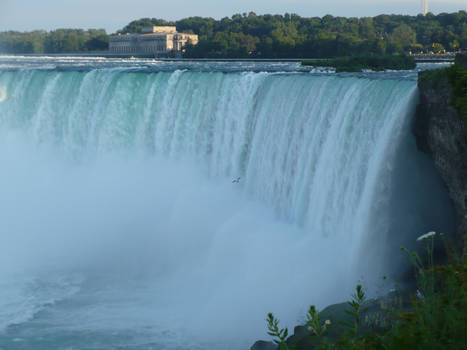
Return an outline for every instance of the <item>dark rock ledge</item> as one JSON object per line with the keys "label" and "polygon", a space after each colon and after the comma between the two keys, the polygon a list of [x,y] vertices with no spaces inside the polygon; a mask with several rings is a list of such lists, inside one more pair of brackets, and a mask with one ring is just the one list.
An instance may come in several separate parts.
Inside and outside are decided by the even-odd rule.
{"label": "dark rock ledge", "polygon": [[445,183],[457,214],[457,235],[454,239],[455,242],[461,242],[463,233],[467,230],[467,221],[464,217],[467,213],[467,125],[460,117],[459,113],[450,105],[451,95],[451,89],[446,72],[440,69],[437,73],[426,71],[419,73],[418,83],[420,98],[417,108],[412,130],[416,138],[418,148],[429,155],[433,160],[435,167]]}

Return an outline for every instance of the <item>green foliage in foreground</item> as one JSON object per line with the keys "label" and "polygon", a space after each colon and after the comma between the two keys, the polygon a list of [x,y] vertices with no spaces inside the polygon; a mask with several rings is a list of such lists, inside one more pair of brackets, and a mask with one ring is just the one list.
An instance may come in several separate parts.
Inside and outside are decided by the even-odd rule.
{"label": "green foliage in foreground", "polygon": [[374,71],[395,70],[407,70],[414,69],[416,65],[414,58],[406,55],[388,55],[380,56],[372,55],[370,56],[362,56],[344,57],[332,59],[320,60],[306,60],[302,62],[302,65],[309,66],[334,67],[337,72],[360,72],[365,69],[370,69]]}
{"label": "green foliage in foreground", "polygon": [[[312,306],[307,316],[307,334],[298,341],[292,337],[286,340],[271,333],[280,350],[343,349],[385,349],[389,350],[436,349],[467,349],[467,255],[458,257],[445,245],[449,263],[444,265],[435,265],[433,261],[433,252],[435,233],[431,232],[418,238],[425,245],[427,256],[423,258],[415,252],[409,252],[403,248],[415,268],[417,288],[404,305],[402,297],[396,298],[391,302],[381,302],[380,310],[375,313],[367,312],[368,301],[361,286],[357,286],[355,294],[347,305],[347,313],[349,317],[346,322],[333,320],[322,321],[319,312]],[[287,329],[279,329],[278,325],[279,321],[269,314],[267,323],[274,324],[280,335],[287,334]]]}
{"label": "green foliage in foreground", "polygon": [[273,337],[273,341],[279,346],[279,350],[287,350],[287,346],[286,341],[288,334],[288,328],[283,329],[285,328],[280,329],[278,326],[279,321],[274,317],[272,313],[268,313],[267,318],[267,322],[268,334]]}

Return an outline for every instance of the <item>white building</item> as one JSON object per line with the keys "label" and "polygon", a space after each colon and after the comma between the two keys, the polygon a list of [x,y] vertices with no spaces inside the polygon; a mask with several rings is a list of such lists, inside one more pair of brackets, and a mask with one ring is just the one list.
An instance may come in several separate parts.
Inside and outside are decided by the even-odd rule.
{"label": "white building", "polygon": [[144,27],[141,34],[122,34],[111,36],[109,40],[109,49],[110,53],[119,54],[152,55],[157,57],[180,56],[188,42],[194,45],[198,44],[198,35],[194,34],[178,33],[175,26],[153,26],[151,27]]}

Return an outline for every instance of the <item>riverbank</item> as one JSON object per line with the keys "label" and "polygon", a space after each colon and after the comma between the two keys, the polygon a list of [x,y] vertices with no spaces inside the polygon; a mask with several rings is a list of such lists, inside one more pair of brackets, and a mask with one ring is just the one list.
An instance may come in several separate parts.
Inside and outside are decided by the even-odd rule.
{"label": "riverbank", "polygon": [[364,70],[380,71],[389,70],[410,70],[415,69],[416,65],[415,59],[413,57],[405,55],[369,55],[365,56],[357,56],[343,57],[321,60],[306,60],[302,61],[302,65],[306,66],[323,67],[332,67],[336,69],[336,72],[360,72]]}

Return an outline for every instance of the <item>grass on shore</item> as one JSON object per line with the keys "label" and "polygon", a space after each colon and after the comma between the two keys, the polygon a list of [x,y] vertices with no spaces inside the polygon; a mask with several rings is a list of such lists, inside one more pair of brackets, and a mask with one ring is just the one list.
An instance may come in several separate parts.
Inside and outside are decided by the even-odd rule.
{"label": "grass on shore", "polygon": [[380,56],[374,55],[368,56],[361,56],[341,57],[332,59],[318,60],[308,60],[302,61],[302,65],[306,66],[325,67],[334,67],[337,72],[360,72],[363,70],[367,69],[375,71],[394,70],[410,70],[415,68],[416,64],[413,57],[405,55],[384,55]]}

